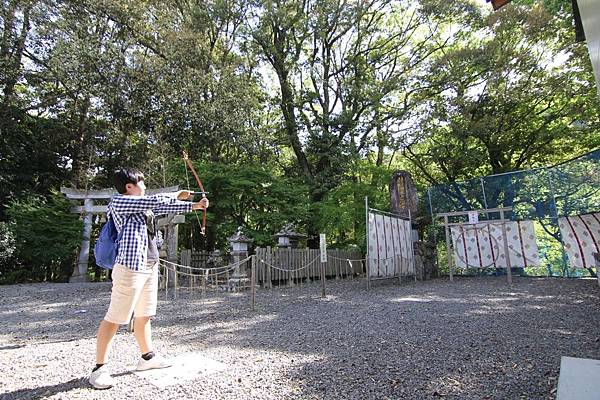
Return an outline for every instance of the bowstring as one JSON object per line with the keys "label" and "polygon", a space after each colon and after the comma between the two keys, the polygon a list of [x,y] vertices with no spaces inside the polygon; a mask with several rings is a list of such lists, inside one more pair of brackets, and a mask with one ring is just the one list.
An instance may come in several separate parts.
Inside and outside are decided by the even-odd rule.
{"label": "bowstring", "polygon": [[[192,191],[190,189],[189,178],[189,174],[188,170],[189,168],[187,163],[185,159],[183,160],[184,164],[184,170],[185,168],[187,187],[188,191]],[[198,224],[201,228],[201,233],[202,231],[202,224],[198,216],[198,210],[194,210],[194,214],[197,220]],[[192,240],[192,244],[193,246],[193,242]]]}

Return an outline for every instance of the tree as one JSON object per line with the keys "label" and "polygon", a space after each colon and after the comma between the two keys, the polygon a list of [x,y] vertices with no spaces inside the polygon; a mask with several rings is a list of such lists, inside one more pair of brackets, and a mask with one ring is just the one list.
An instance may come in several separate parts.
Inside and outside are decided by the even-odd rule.
{"label": "tree", "polygon": [[[309,213],[309,204],[307,196],[307,189],[300,179],[275,175],[271,169],[262,165],[235,165],[203,162],[194,164],[198,172],[202,171],[202,178],[204,185],[210,192],[211,207],[209,207],[206,238],[201,240],[197,227],[198,223],[194,216],[190,215],[186,233],[188,237],[193,229],[194,242],[189,246],[195,248],[226,248],[229,244],[227,239],[236,231],[239,226],[243,226],[254,239],[256,245],[273,245],[272,234],[278,231],[287,223],[293,223],[299,226],[305,226]],[[169,174],[175,175],[184,173],[180,163],[175,162],[171,164]],[[184,177],[179,177],[178,181],[185,181]]]}
{"label": "tree", "polygon": [[551,164],[564,159],[566,154],[581,153],[600,145],[600,118],[590,66],[583,45],[574,44],[573,33],[565,28],[558,16],[553,16],[541,7],[507,6],[497,13],[484,15],[460,35],[462,40],[436,57],[426,79],[435,92],[426,94],[422,101],[427,106],[412,137],[404,143],[404,154],[422,178],[431,184],[460,181],[474,176],[499,173]]}
{"label": "tree", "polygon": [[13,223],[12,231],[15,237],[16,249],[16,256],[22,263],[20,270],[24,271],[22,278],[37,280],[54,281],[66,281],[72,274],[75,257],[75,251],[80,243],[83,224],[76,215],[70,213],[71,203],[59,193],[54,193],[47,199],[39,197],[13,202],[7,211]]}
{"label": "tree", "polygon": [[328,1],[266,1],[256,6],[249,28],[260,54],[272,69],[278,84],[276,100],[280,108],[282,124],[287,146],[291,148],[303,177],[310,188],[311,201],[318,204],[328,192],[348,178],[345,172],[354,161],[369,153],[372,146],[378,146],[377,166],[383,164],[383,151],[389,143],[389,134],[383,127],[389,121],[407,119],[414,105],[413,99],[423,88],[418,82],[417,75],[427,59],[446,45],[446,41],[434,41],[443,27],[440,16],[449,14],[455,7],[440,1],[427,1],[412,3],[374,0],[366,2]]}

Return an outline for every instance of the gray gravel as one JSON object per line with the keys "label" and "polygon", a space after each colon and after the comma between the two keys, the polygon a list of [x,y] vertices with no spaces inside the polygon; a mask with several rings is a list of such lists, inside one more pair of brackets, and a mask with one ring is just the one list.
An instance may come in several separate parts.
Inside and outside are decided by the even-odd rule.
{"label": "gray gravel", "polygon": [[206,294],[180,292],[179,299],[165,301],[163,292],[153,329],[157,350],[168,356],[193,351],[228,365],[228,370],[162,389],[158,389],[130,372],[138,356],[133,336],[121,329],[114,343],[111,364],[119,385],[107,391],[96,391],[88,386],[87,377],[94,362],[95,330],[108,305],[110,284],[37,284],[0,287],[0,398],[103,399],[375,399],[554,399],[561,355],[600,359],[600,290],[595,280],[517,278],[510,289],[502,278],[480,277],[401,284],[378,283],[367,293],[365,281],[328,282],[328,297],[321,300],[319,283],[299,287],[258,291],[256,312],[249,311],[248,294]]}

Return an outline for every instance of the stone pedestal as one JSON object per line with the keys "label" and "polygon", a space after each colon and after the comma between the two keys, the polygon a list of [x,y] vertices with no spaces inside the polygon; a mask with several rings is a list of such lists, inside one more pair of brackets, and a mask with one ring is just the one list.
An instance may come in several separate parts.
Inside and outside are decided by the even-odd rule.
{"label": "stone pedestal", "polygon": [[236,265],[234,270],[228,281],[229,290],[236,291],[250,286],[250,280],[247,269],[247,263],[237,264],[247,258],[249,255],[249,245],[254,241],[245,236],[242,231],[242,227],[238,227],[237,232],[232,236],[229,239],[231,251],[231,263]]}
{"label": "stone pedestal", "polygon": [[414,241],[415,251],[416,277],[420,280],[427,280],[438,276],[439,272],[437,267],[436,258],[436,251],[435,247],[432,243],[423,241]]}

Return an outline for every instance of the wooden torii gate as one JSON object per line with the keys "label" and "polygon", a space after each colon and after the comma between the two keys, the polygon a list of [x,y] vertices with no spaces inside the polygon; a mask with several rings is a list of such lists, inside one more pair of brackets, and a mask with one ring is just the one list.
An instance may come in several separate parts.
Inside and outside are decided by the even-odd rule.
{"label": "wooden torii gate", "polygon": [[[75,206],[71,208],[71,212],[82,215],[84,224],[82,241],[78,259],[78,264],[73,273],[69,281],[72,282],[83,282],[88,281],[87,271],[89,260],[91,233],[93,222],[93,215],[105,215],[107,210],[107,204],[93,204],[95,200],[106,203],[118,192],[113,189],[91,190],[83,190],[61,187],[61,191],[69,200],[76,201],[83,201],[83,205]],[[157,228],[165,228],[165,241],[167,245],[166,257],[168,261],[177,263],[177,256],[178,224],[184,223],[186,218],[182,215],[174,215],[174,214],[157,219]],[[147,194],[152,194],[174,192],[179,190],[179,186],[173,186],[157,189],[151,189],[147,190]]]}

